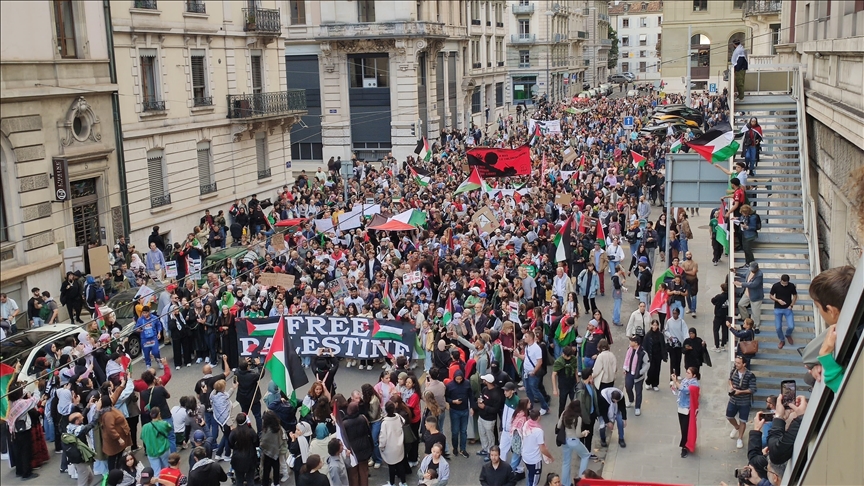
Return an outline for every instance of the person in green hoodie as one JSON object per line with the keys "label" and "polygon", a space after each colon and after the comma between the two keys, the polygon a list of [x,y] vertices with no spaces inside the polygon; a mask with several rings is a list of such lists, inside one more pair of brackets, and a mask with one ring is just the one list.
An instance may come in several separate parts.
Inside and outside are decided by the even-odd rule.
{"label": "person in green hoodie", "polygon": [[154,471],[154,476],[158,476],[162,469],[168,467],[169,447],[169,434],[174,425],[162,419],[159,407],[152,407],[149,412],[151,419],[141,430],[141,439],[144,444],[150,464]]}

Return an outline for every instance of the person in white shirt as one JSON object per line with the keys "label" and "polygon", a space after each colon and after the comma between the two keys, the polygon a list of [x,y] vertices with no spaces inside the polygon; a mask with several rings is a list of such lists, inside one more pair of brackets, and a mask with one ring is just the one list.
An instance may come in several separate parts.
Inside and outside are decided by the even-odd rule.
{"label": "person in white shirt", "polygon": [[[15,317],[19,314],[20,310],[16,302],[4,293],[0,293],[0,318],[5,322],[2,331],[3,332],[10,335],[17,333],[17,327],[15,324]],[[8,324],[8,330],[6,327]]]}
{"label": "person in white shirt", "polygon": [[643,302],[639,302],[639,308],[632,313],[629,319],[626,329],[626,334],[628,338],[638,335],[644,336],[647,331],[650,327],[651,315],[647,310],[647,305]]}
{"label": "person in white shirt", "polygon": [[526,393],[529,399],[540,404],[540,414],[545,415],[549,411],[549,406],[539,388],[540,379],[537,375],[542,366],[543,352],[541,348],[536,342],[536,337],[533,332],[526,332],[523,338],[525,343],[525,348],[523,353],[514,350],[514,355],[523,360],[523,376]]}
{"label": "person in white shirt", "polygon": [[565,274],[563,267],[558,267],[556,270],[556,275],[553,279],[553,294],[559,301],[559,303],[563,303],[568,293],[572,291],[572,283],[568,275]]}
{"label": "person in white shirt", "polygon": [[670,373],[680,377],[681,372],[680,368],[683,349],[683,341],[689,337],[689,329],[683,318],[680,317],[680,309],[676,307],[672,309],[672,315],[667,321],[665,333],[667,337],[669,364],[670,362]]}
{"label": "person in white shirt", "polygon": [[349,296],[344,298],[344,304],[347,308],[350,304],[354,303],[358,310],[362,309],[364,304],[364,300],[358,296],[358,289],[355,287],[351,287],[349,290],[350,293]]}

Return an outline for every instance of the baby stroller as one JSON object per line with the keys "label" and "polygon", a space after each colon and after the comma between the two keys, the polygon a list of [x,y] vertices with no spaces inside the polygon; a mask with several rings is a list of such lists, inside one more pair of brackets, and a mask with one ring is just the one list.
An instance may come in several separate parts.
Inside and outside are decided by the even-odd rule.
{"label": "baby stroller", "polygon": [[[259,485],[261,481],[261,451],[260,447],[256,447],[256,455],[257,459],[255,463],[254,482]],[[232,485],[236,484],[236,476],[232,467],[227,473]]]}

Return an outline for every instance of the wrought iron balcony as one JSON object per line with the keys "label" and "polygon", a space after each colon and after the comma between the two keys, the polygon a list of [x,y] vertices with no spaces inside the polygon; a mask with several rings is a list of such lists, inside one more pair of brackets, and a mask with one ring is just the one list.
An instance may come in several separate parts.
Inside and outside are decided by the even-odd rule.
{"label": "wrought iron balcony", "polygon": [[217,186],[216,182],[212,182],[214,183],[204,184],[200,184],[199,189],[200,195],[204,195],[212,193],[217,191]]}
{"label": "wrought iron balcony", "polygon": [[146,98],[143,100],[142,107],[143,111],[147,112],[152,111],[165,111],[165,102],[158,100],[154,98]]}
{"label": "wrought iron balcony", "polygon": [[586,31],[577,31],[577,33],[576,37],[579,39],[588,39],[588,32]]}
{"label": "wrought iron balcony", "polygon": [[512,6],[512,12],[517,15],[524,14],[533,14],[534,10],[534,4],[523,5],[521,4],[516,4]]}
{"label": "wrought iron balcony", "polygon": [[597,14],[598,20],[605,22],[608,24],[609,22],[609,16],[606,14]]}
{"label": "wrought iron balcony", "polygon": [[249,32],[277,34],[281,34],[281,26],[280,9],[243,8],[243,12],[245,19],[245,24],[244,31]]}
{"label": "wrought iron balcony", "polygon": [[228,119],[244,119],[260,117],[271,117],[283,115],[302,114],[307,113],[305,89],[291,89],[281,92],[235,95],[227,95],[228,105]]}
{"label": "wrought iron balcony", "polygon": [[195,13],[204,14],[206,13],[206,9],[205,5],[202,1],[198,0],[187,0],[186,5],[186,12],[191,13]]}
{"label": "wrought iron balcony", "polygon": [[157,9],[157,0],[134,0],[134,8],[139,9],[148,9],[153,10]]}
{"label": "wrought iron balcony", "polygon": [[482,67],[482,63],[476,62],[471,64],[473,69],[478,69]]}
{"label": "wrought iron balcony", "polygon": [[207,97],[197,97],[193,98],[193,106],[196,107],[213,106],[213,99],[212,95]]}
{"label": "wrought iron balcony", "polygon": [[531,44],[536,42],[536,34],[511,34],[511,44]]}
{"label": "wrought iron balcony", "polygon": [[780,14],[782,7],[782,0],[747,0],[744,5],[744,16],[746,17],[755,15],[776,14]]}
{"label": "wrought iron balcony", "polygon": [[257,171],[258,179],[265,179],[271,177],[272,173],[271,169],[269,168],[268,168],[264,170],[259,170]]}
{"label": "wrought iron balcony", "polygon": [[612,40],[610,39],[600,39],[600,44],[606,46],[611,46],[612,42]]}
{"label": "wrought iron balcony", "polygon": [[151,196],[151,208],[155,208],[160,207],[171,204],[171,198],[170,194],[166,194],[158,196]]}

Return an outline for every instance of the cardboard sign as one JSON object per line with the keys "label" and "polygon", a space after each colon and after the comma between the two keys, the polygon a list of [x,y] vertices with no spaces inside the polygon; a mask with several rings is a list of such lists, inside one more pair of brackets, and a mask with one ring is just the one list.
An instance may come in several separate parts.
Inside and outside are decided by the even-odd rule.
{"label": "cardboard sign", "polygon": [[108,246],[100,246],[98,247],[88,249],[89,262],[90,266],[90,274],[94,276],[102,276],[111,273],[111,266],[109,262]]}
{"label": "cardboard sign", "polygon": [[284,235],[280,233],[276,233],[271,239],[271,244],[277,253],[283,251],[285,248],[285,242]]}
{"label": "cardboard sign", "polygon": [[190,263],[190,273],[193,280],[201,280],[202,260],[203,259],[199,258],[197,259],[189,259]]}
{"label": "cardboard sign", "polygon": [[500,224],[493,212],[488,206],[484,206],[481,210],[475,213],[472,218],[472,222],[479,227],[482,232],[490,233],[496,229],[499,228]]}
{"label": "cardboard sign", "polygon": [[257,283],[271,287],[276,287],[280,286],[286,289],[294,288],[295,277],[293,275],[281,273],[261,273],[257,280]]}
{"label": "cardboard sign", "polygon": [[422,275],[420,271],[409,272],[403,275],[403,281],[405,285],[413,285],[422,281]]}
{"label": "cardboard sign", "polygon": [[568,148],[562,153],[563,157],[563,160],[565,164],[571,162],[577,158],[577,156],[576,151],[572,148]]}
{"label": "cardboard sign", "polygon": [[566,206],[571,204],[572,200],[572,195],[568,193],[557,193],[554,200],[556,205]]}
{"label": "cardboard sign", "polygon": [[166,278],[173,279],[177,278],[177,265],[176,261],[171,260],[166,262],[166,267],[165,265],[166,274]]}
{"label": "cardboard sign", "polygon": [[348,290],[345,282],[344,277],[340,277],[327,283],[327,287],[331,292],[332,297],[337,300],[341,300],[345,298],[348,294]]}

